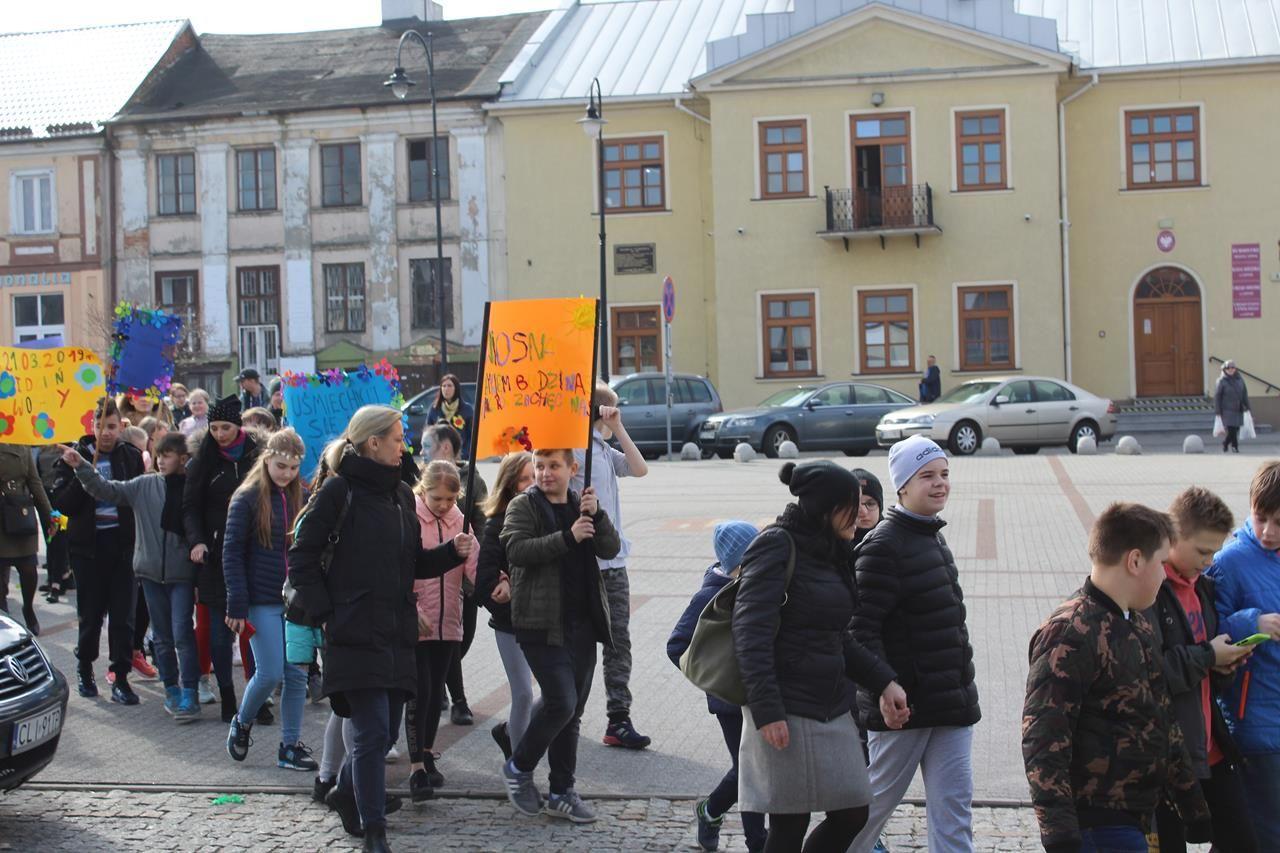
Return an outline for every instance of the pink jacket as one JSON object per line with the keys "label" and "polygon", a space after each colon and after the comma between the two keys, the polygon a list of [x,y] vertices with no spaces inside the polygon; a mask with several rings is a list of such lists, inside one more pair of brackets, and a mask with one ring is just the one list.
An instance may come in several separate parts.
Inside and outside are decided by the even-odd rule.
{"label": "pink jacket", "polygon": [[[463,637],[462,616],[462,586],[464,573],[474,587],[478,554],[478,548],[465,561],[439,578],[427,580],[415,580],[418,613],[429,626],[429,632],[420,633],[419,640],[462,642]],[[424,548],[431,548],[450,540],[462,532],[464,516],[456,506],[444,517],[437,517],[427,507],[420,496],[415,500]]]}

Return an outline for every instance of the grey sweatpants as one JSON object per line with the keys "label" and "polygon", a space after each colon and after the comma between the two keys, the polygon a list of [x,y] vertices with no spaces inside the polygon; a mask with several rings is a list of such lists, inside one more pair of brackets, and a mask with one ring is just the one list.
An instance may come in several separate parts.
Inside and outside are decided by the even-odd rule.
{"label": "grey sweatpants", "polygon": [[630,602],[629,585],[626,567],[602,570],[609,608],[612,649],[608,644],[604,645],[602,653],[604,681],[607,699],[606,711],[612,723],[615,719],[629,718],[632,699],[629,684],[632,667],[631,643],[629,633]]}
{"label": "grey sweatpants", "polygon": [[972,827],[972,727],[939,727],[903,731],[869,732],[868,737],[870,783],[873,798],[867,823],[850,848],[850,853],[870,853],[884,827],[905,795],[919,767],[923,774],[930,853],[970,853],[974,850]]}

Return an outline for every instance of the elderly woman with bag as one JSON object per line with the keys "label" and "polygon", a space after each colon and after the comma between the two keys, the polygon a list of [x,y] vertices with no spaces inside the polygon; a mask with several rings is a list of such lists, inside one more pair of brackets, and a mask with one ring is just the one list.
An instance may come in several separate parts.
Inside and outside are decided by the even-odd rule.
{"label": "elderly woman with bag", "polygon": [[[851,544],[856,532],[860,486],[855,474],[827,460],[784,464],[779,476],[798,500],[786,507],[776,523],[756,538],[745,554],[732,619],[734,647],[747,698],[740,752],[739,809],[770,814],[766,853],[843,853],[866,823],[871,796],[866,766],[853,716],[856,684],[878,693],[885,718],[900,727],[908,717],[905,694],[888,666],[857,643],[849,629],[856,601]],[[826,812],[827,818],[805,839],[812,812]]]}
{"label": "elderly woman with bag", "polygon": [[401,459],[404,440],[401,412],[387,406],[365,406],[356,412],[343,435],[326,447],[323,464],[334,474],[324,481],[299,517],[289,555],[289,580],[303,611],[325,627],[324,693],[339,716],[351,718],[352,744],[325,802],[338,813],[348,833],[364,837],[364,850],[387,851],[386,826],[385,756],[398,730],[404,700],[417,694],[415,647],[419,634],[413,580],[440,577],[476,550],[476,539],[463,533],[435,548],[424,550],[412,490],[401,481]]}
{"label": "elderly woman with bag", "polygon": [[1214,401],[1215,405],[1215,414],[1225,430],[1223,438],[1223,452],[1233,451],[1239,453],[1239,439],[1241,428],[1245,423],[1250,408],[1247,388],[1234,360],[1228,359],[1224,364],[1215,389]]}
{"label": "elderly woman with bag", "polygon": [[28,630],[38,637],[40,629],[33,604],[38,584],[37,562],[38,536],[41,531],[49,529],[52,510],[30,447],[3,443],[0,447],[0,610],[8,613],[7,595],[11,567],[17,570],[21,587],[23,619]]}

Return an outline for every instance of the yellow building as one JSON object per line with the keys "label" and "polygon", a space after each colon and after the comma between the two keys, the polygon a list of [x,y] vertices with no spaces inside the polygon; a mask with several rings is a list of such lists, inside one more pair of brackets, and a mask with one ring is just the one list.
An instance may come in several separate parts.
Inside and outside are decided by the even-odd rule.
{"label": "yellow building", "polygon": [[[506,144],[509,296],[593,294],[598,290],[596,147],[575,128],[594,77],[603,89],[611,371],[661,368],[660,287],[671,274],[678,291],[673,340],[676,370],[710,373],[729,407],[753,403],[785,385],[861,377],[914,395],[928,356],[936,356],[947,388],[975,375],[1018,372],[1062,376],[1110,398],[1211,394],[1218,356],[1264,376],[1279,350],[1262,333],[1258,291],[1274,287],[1275,255],[1261,252],[1261,285],[1250,285],[1254,243],[1268,248],[1270,192],[1278,174],[1258,143],[1275,124],[1280,37],[1273,18],[1244,15],[1242,2],[1217,0],[1218,18],[1184,18],[1164,3],[1134,0],[1131,16],[1106,16],[1082,0],[842,0],[746,0],[620,0],[567,5],[551,14],[504,76],[503,96],[490,106]],[[1154,346],[1172,336],[1176,359]],[[1132,179],[1134,161],[1148,172]]]}

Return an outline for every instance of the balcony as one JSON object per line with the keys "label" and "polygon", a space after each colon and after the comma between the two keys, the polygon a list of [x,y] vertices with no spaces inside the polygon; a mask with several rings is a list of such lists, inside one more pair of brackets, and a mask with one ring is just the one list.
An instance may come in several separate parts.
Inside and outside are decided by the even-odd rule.
{"label": "balcony", "polygon": [[834,189],[826,186],[826,229],[817,233],[824,239],[843,239],[847,252],[850,239],[879,238],[883,249],[887,237],[898,235],[914,235],[918,248],[921,235],[940,233],[942,229],[934,222],[932,191],[928,184],[865,189]]}

